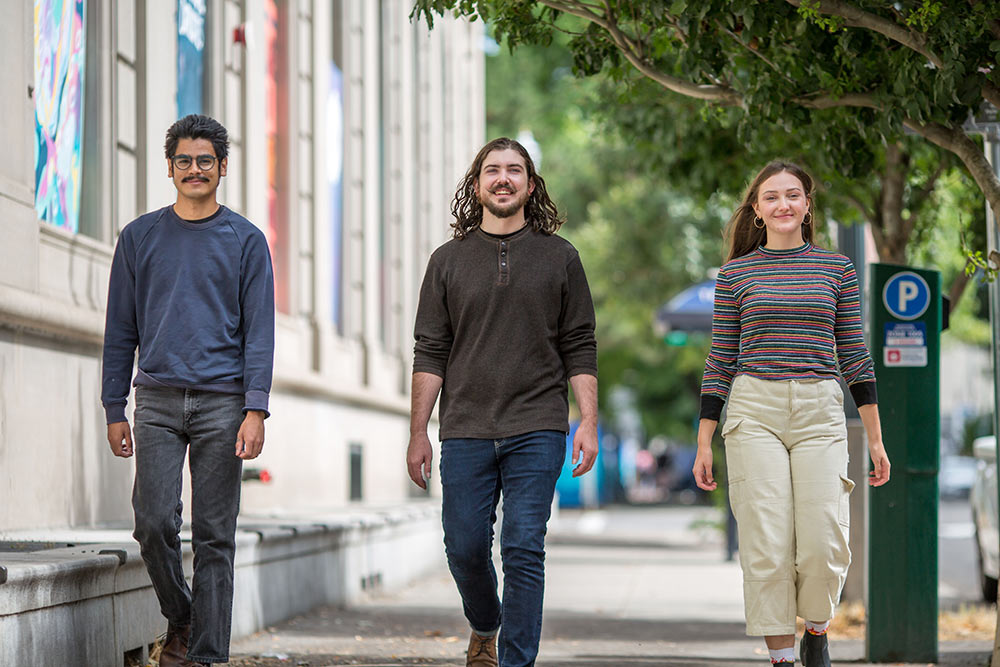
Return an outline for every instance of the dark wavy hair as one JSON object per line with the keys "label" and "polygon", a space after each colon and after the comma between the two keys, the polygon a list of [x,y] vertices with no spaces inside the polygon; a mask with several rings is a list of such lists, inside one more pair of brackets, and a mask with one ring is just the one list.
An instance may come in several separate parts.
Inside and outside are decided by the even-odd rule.
{"label": "dark wavy hair", "polygon": [[536,230],[550,235],[555,233],[564,222],[559,216],[556,206],[548,196],[543,178],[538,174],[531,158],[526,149],[516,140],[505,137],[500,137],[491,141],[481,148],[459,186],[452,203],[452,213],[455,219],[451,225],[454,239],[462,239],[481,225],[483,217],[483,206],[476,193],[476,186],[483,163],[489,153],[495,150],[514,149],[521,155],[525,162],[529,182],[534,182],[534,188],[525,205],[525,219]]}
{"label": "dark wavy hair", "polygon": [[814,244],[816,219],[814,200],[814,181],[802,167],[790,162],[776,160],[769,163],[760,170],[747,189],[741,203],[734,212],[725,230],[725,244],[729,249],[726,262],[754,251],[766,242],[766,228],[756,228],[754,221],[756,214],[752,205],[757,202],[760,187],[764,181],[776,174],[783,172],[790,173],[800,180],[809,203],[807,212],[809,220],[801,225],[802,241]]}
{"label": "dark wavy hair", "polygon": [[228,154],[229,141],[227,130],[221,123],[210,117],[198,114],[190,114],[174,122],[167,131],[164,148],[166,158],[171,159],[175,154],[180,139],[207,139],[212,143],[218,160],[226,158]]}

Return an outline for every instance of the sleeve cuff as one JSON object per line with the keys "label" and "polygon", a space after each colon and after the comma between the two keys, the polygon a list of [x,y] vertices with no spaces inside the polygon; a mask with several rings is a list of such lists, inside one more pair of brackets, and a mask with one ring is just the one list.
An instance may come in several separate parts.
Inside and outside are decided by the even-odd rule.
{"label": "sleeve cuff", "polygon": [[269,396],[268,392],[260,391],[249,391],[245,393],[245,405],[243,409],[244,414],[251,410],[264,412],[266,417],[270,416],[268,409]]}
{"label": "sleeve cuff", "polygon": [[849,388],[856,406],[859,407],[869,404],[878,404],[877,396],[876,381],[865,381],[850,385]]}
{"label": "sleeve cuff", "polygon": [[126,403],[122,402],[123,403],[116,403],[104,406],[106,414],[106,423],[110,425],[110,424],[128,421],[125,414]]}
{"label": "sleeve cuff", "polygon": [[703,394],[701,397],[700,419],[708,419],[716,421],[720,420],[722,411],[725,404],[725,400],[717,396],[709,394]]}
{"label": "sleeve cuff", "polygon": [[436,366],[425,363],[415,362],[412,368],[412,373],[422,372],[432,374],[442,378],[442,380],[445,376],[445,370]]}

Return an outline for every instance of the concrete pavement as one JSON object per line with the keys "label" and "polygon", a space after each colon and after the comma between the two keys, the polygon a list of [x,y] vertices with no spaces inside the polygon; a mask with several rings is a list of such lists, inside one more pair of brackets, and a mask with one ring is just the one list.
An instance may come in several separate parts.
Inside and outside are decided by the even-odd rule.
{"label": "concrete pavement", "polygon": [[[741,577],[737,562],[725,562],[719,534],[708,525],[719,517],[712,508],[625,508],[586,512],[562,512],[551,526],[547,552],[546,610],[539,667],[670,665],[680,667],[719,665],[731,667],[768,664],[762,640],[744,636]],[[442,570],[392,595],[375,595],[347,609],[323,608],[233,643],[233,664],[241,667],[289,665],[463,665],[468,633],[459,598],[442,560]],[[941,663],[953,666],[987,665],[991,642],[941,643]],[[830,650],[835,663],[861,662],[864,648],[860,641],[833,641]]]}

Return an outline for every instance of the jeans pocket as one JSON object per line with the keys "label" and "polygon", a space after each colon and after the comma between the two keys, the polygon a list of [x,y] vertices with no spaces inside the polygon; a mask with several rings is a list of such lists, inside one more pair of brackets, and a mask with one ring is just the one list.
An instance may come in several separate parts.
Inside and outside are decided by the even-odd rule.
{"label": "jeans pocket", "polygon": [[844,475],[840,475],[841,487],[839,502],[838,522],[842,525],[846,527],[850,525],[850,496],[855,486],[854,482]]}

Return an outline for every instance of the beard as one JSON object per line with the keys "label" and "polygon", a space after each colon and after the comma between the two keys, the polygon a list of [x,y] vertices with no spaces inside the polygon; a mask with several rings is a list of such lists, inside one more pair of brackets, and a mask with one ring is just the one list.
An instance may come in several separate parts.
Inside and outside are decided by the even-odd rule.
{"label": "beard", "polygon": [[528,191],[524,190],[512,201],[506,204],[501,205],[496,203],[487,197],[482,203],[485,208],[493,215],[498,218],[508,218],[514,215],[525,206],[530,196]]}

